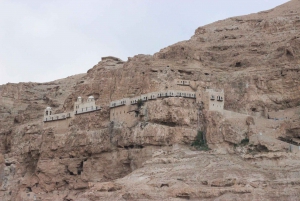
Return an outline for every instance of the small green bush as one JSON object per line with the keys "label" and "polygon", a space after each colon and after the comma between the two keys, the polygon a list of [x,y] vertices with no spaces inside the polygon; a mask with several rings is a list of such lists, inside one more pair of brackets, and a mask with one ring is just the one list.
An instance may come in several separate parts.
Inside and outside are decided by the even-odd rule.
{"label": "small green bush", "polygon": [[196,135],[195,139],[191,145],[192,146],[196,148],[198,150],[202,150],[206,151],[210,150],[204,139],[204,135],[203,131],[198,131],[197,135]]}
{"label": "small green bush", "polygon": [[137,101],[137,105],[139,109],[142,105],[143,107],[144,102],[140,99]]}
{"label": "small green bush", "polygon": [[247,138],[243,138],[245,139],[242,139],[240,144],[243,146],[250,144],[249,143],[249,139]]}

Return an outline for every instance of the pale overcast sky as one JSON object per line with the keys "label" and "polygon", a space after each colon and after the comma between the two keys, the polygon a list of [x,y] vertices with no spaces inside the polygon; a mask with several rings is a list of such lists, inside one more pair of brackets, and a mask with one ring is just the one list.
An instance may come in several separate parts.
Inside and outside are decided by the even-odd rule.
{"label": "pale overcast sky", "polygon": [[115,56],[124,60],[137,54],[152,54],[167,46],[183,40],[187,40],[193,35],[196,28],[225,18],[267,10],[284,3],[289,0],[125,0],[15,0],[0,0],[0,84],[23,82],[44,82],[62,78],[72,75],[85,72],[99,62],[103,56]]}

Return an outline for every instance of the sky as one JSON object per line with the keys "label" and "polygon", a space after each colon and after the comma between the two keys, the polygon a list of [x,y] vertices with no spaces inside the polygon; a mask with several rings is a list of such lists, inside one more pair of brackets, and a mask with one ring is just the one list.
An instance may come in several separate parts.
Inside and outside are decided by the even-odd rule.
{"label": "sky", "polygon": [[0,0],[0,84],[24,82],[46,82],[85,72],[96,64],[105,56],[115,56],[125,61],[130,57],[139,54],[153,54],[163,48],[181,41],[190,39],[196,29],[201,26],[230,17],[248,14],[270,9],[284,3],[289,0],[125,0],[51,0],[46,1],[36,0]]}

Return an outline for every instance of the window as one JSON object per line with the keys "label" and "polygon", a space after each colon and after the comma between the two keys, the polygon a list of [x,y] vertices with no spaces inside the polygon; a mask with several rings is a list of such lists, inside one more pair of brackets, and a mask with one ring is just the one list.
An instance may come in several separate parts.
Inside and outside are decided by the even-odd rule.
{"label": "window", "polygon": [[49,112],[50,114],[51,116],[51,111]]}
{"label": "window", "polygon": [[46,111],[46,115],[48,115],[48,111]]}

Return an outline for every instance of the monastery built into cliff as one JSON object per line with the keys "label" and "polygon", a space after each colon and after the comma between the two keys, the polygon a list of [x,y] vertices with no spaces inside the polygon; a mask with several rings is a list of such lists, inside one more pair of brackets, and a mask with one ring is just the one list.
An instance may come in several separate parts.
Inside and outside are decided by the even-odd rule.
{"label": "monastery built into cliff", "polygon": [[44,112],[44,117],[43,121],[46,122],[48,122],[60,120],[64,120],[68,118],[74,117],[76,115],[92,112],[102,109],[100,107],[95,105],[95,100],[93,96],[89,96],[85,103],[81,97],[78,97],[77,100],[74,104],[74,110],[71,112],[63,113],[53,114],[52,109],[51,107],[47,107]]}
{"label": "monastery built into cliff", "polygon": [[[168,98],[183,98],[192,99],[196,101],[194,102],[200,104],[206,109],[212,111],[222,111],[224,108],[224,90],[209,89],[203,90],[199,90],[195,91],[174,89],[175,90],[171,90],[161,91],[152,92],[129,98],[129,97],[113,101],[109,103],[110,113],[110,121],[124,122],[129,123],[138,116],[140,107],[143,104],[148,101],[155,101],[159,99]],[[74,117],[77,115],[96,111],[101,109],[101,107],[95,105],[95,100],[93,96],[89,96],[85,102],[82,97],[78,97],[76,102],[74,103],[74,107],[73,111],[63,113],[53,114],[51,107],[47,107],[44,112],[44,116],[43,120],[45,123],[59,120],[63,120]],[[176,86],[190,86],[191,81],[187,80],[175,80]],[[144,114],[143,110],[140,115]],[[199,110],[196,107],[195,110]]]}

